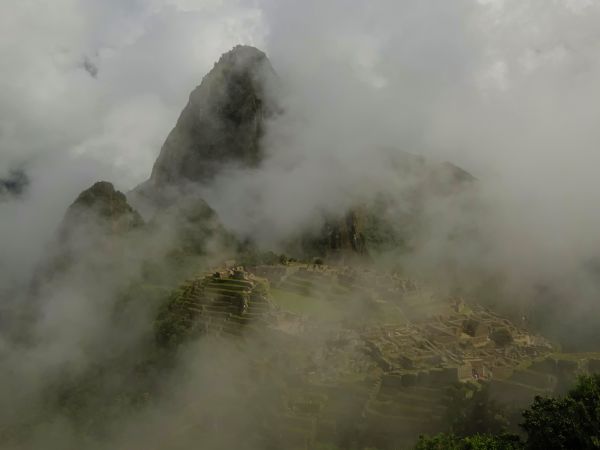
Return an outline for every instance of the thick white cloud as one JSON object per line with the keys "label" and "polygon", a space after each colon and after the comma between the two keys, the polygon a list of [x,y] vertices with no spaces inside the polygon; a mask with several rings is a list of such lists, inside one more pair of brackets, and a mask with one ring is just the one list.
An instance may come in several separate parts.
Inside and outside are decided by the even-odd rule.
{"label": "thick white cloud", "polygon": [[[269,138],[273,156],[262,179],[239,181],[254,186],[247,192],[265,191],[266,217],[228,217],[232,222],[248,219],[258,224],[271,219],[284,231],[304,218],[318,196],[328,206],[347,194],[367,189],[373,179],[380,179],[382,161],[375,149],[393,147],[457,163],[479,177],[499,215],[494,229],[503,259],[528,259],[529,266],[559,258],[575,263],[595,252],[600,215],[593,207],[600,186],[595,172],[600,160],[596,147],[600,134],[596,123],[600,108],[594,100],[600,88],[600,5],[590,1],[507,0],[439,2],[431,0],[379,1],[375,2],[263,0],[252,1],[198,0],[58,0],[54,2],[28,0],[0,4],[0,57],[4,64],[0,77],[0,174],[19,164],[27,164],[33,180],[30,194],[17,206],[32,218],[24,224],[13,211],[15,204],[0,205],[2,236],[19,235],[34,248],[40,248],[67,204],[79,190],[97,179],[110,179],[126,190],[145,178],[164,139],[194,87],[220,54],[240,42],[265,48],[287,87],[286,107],[290,113]],[[29,253],[12,250],[2,237],[0,253],[14,261]],[[305,206],[284,214],[288,196],[307,189],[296,204]],[[239,202],[239,189],[222,195]],[[85,70],[85,63],[98,69],[95,77]],[[32,219],[46,207],[44,220]],[[295,163],[294,177],[284,169]]]}
{"label": "thick white cloud", "polygon": [[[163,141],[193,89],[222,53],[241,41],[261,46],[264,35],[260,10],[237,2],[197,2],[121,0],[98,1],[90,0],[0,2],[0,58],[2,65],[0,76],[0,178],[11,169],[24,166],[33,181],[27,196],[17,201],[0,203],[0,249],[1,285],[27,271],[39,255],[68,205],[82,189],[100,179],[112,180],[121,189],[129,189],[146,178]],[[97,70],[95,77],[85,69],[86,62]]]}

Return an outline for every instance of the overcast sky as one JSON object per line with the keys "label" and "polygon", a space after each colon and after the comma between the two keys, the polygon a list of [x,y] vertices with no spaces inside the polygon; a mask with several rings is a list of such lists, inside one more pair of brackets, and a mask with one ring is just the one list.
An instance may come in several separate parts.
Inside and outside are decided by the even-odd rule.
{"label": "overcast sky", "polygon": [[128,190],[146,178],[166,136],[174,124],[190,93],[221,54],[240,42],[265,49],[288,88],[295,133],[287,151],[319,163],[305,166],[326,168],[311,177],[315,183],[330,175],[332,166],[342,175],[356,175],[365,168],[377,173],[378,157],[365,154],[365,147],[388,146],[457,163],[473,173],[484,183],[499,212],[499,235],[513,241],[520,259],[532,254],[531,264],[558,256],[579,261],[599,245],[600,213],[596,207],[599,189],[600,137],[600,3],[589,0],[458,0],[447,3],[433,0],[329,1],[258,0],[254,1],[182,0],[2,0],[0,8],[0,178],[13,168],[25,167],[33,183],[24,198],[0,202],[0,271],[17,273],[30,266],[77,192],[99,179],[113,180],[119,189]]}

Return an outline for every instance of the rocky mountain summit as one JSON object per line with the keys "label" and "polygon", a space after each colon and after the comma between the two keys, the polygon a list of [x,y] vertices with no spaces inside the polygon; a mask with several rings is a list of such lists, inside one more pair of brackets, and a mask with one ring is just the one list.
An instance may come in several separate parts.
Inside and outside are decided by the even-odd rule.
{"label": "rocky mountain summit", "polygon": [[63,229],[67,229],[75,225],[83,220],[93,220],[96,225],[106,225],[114,232],[122,232],[142,225],[143,221],[139,213],[133,208],[129,204],[125,195],[121,192],[115,189],[112,183],[104,181],[100,181],[82,192],[68,209],[65,218],[63,225]]}
{"label": "rocky mountain summit", "polygon": [[248,46],[238,46],[223,55],[190,96],[189,101],[166,140],[152,171],[150,181],[157,186],[186,182],[208,182],[226,165],[256,166],[262,158],[261,138],[264,132],[264,121],[278,110],[270,91],[271,87],[276,81],[276,74],[265,54],[256,48]]}
{"label": "rocky mountain summit", "polygon": [[[263,140],[270,118],[283,113],[279,105],[282,101],[276,96],[279,79],[268,58],[262,51],[250,46],[237,46],[223,55],[192,93],[175,126],[164,142],[149,179],[128,194],[129,201],[148,220],[166,210],[177,211],[174,205],[196,198],[199,203],[205,203],[198,193],[198,187],[207,185],[226,168],[257,168],[266,158]],[[394,151],[389,163],[400,179],[407,180],[405,197],[401,200],[406,206],[402,213],[389,214],[389,198],[398,197],[397,193],[382,192],[380,197],[386,200],[369,204],[357,204],[344,212],[331,213],[323,212],[322,226],[289,237],[283,245],[294,257],[303,258],[322,257],[366,256],[383,248],[407,246],[411,234],[421,226],[418,212],[430,196],[450,196],[470,186],[475,178],[454,165],[433,163],[406,152]],[[247,241],[248,236],[238,237]]]}

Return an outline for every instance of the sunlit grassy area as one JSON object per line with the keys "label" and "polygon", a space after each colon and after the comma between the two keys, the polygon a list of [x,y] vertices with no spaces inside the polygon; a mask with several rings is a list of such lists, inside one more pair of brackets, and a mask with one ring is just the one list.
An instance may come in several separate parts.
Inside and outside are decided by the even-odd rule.
{"label": "sunlit grassy area", "polygon": [[340,319],[339,309],[328,300],[318,296],[308,295],[302,295],[290,291],[272,288],[271,295],[273,302],[284,310],[297,314],[301,314],[328,321],[336,320]]}

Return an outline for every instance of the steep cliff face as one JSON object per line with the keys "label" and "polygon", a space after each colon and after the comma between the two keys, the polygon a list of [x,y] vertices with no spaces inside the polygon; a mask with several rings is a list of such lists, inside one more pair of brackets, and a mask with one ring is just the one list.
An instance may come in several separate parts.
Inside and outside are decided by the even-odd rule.
{"label": "steep cliff face", "polygon": [[368,250],[365,238],[365,210],[361,206],[348,211],[344,216],[332,216],[325,219],[321,228],[315,233],[306,232],[300,237],[298,241],[292,240],[286,250],[292,255],[297,256],[301,259],[314,257],[337,258],[343,258],[349,255],[368,255]]}
{"label": "steep cliff face", "polygon": [[264,131],[264,120],[277,110],[269,89],[275,83],[276,75],[266,55],[255,48],[247,46],[238,46],[223,55],[190,96],[189,102],[181,114],[176,125],[167,138],[152,171],[151,181],[154,186],[161,186],[186,182],[207,182],[226,165],[255,166],[260,162],[262,155],[260,141]]}

